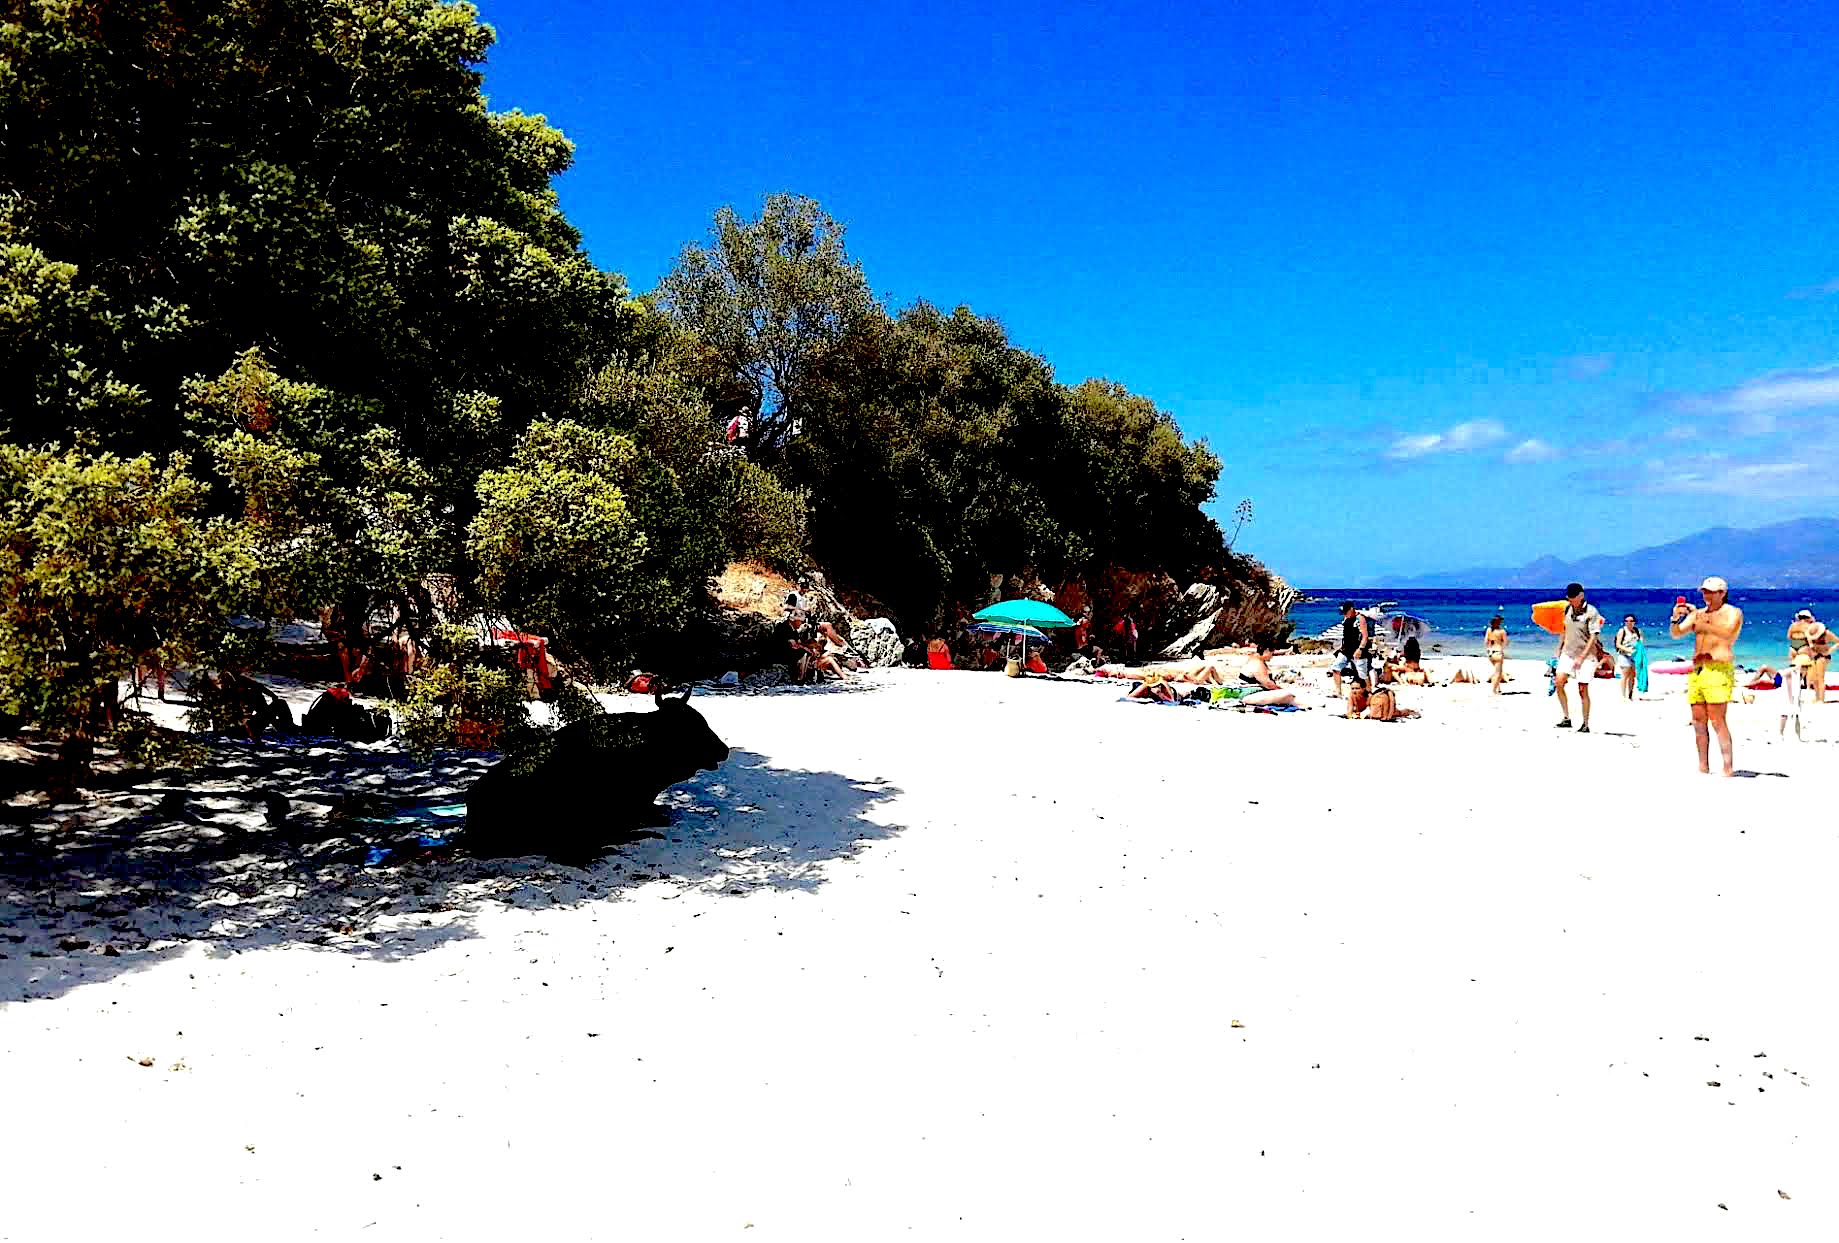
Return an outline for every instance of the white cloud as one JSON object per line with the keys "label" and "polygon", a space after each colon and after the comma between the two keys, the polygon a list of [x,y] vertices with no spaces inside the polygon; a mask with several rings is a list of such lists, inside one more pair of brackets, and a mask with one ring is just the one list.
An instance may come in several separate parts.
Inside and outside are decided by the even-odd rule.
{"label": "white cloud", "polygon": [[1839,494],[1839,485],[1831,478],[1813,471],[1810,463],[1803,461],[1737,463],[1718,453],[1698,457],[1645,463],[1649,477],[1638,486],[1638,492],[1661,494],[1705,494],[1765,497],[1798,496],[1826,496]]}
{"label": "white cloud", "polygon": [[1502,460],[1510,464],[1524,464],[1551,461],[1560,455],[1556,447],[1541,439],[1530,438],[1520,442],[1507,451]]}
{"label": "white cloud", "polygon": [[1447,431],[1409,435],[1398,438],[1387,451],[1386,456],[1395,459],[1410,459],[1439,453],[1466,452],[1485,447],[1507,437],[1507,428],[1498,421],[1485,419],[1465,422],[1451,427]]}
{"label": "white cloud", "polygon": [[1819,284],[1797,288],[1790,291],[1787,296],[1792,299],[1816,299],[1839,294],[1839,279],[1834,279]]}
{"label": "white cloud", "polygon": [[1733,415],[1759,418],[1839,407],[1839,365],[1799,371],[1782,372],[1760,377],[1726,389],[1683,398],[1678,403],[1679,408],[1692,413]]}

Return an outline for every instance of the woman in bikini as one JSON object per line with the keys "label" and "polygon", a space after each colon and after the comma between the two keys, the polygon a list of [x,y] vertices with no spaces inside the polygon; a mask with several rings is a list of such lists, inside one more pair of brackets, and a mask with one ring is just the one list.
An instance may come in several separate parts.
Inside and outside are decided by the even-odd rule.
{"label": "woman in bikini", "polygon": [[1496,614],[1491,620],[1484,637],[1485,650],[1493,670],[1490,682],[1492,695],[1500,695],[1505,678],[1504,663],[1509,642],[1502,615]]}
{"label": "woman in bikini", "polygon": [[1833,634],[1815,618],[1810,609],[1799,610],[1788,630],[1791,664],[1800,671],[1802,684],[1813,690],[1815,701],[1822,704],[1825,700],[1826,677]]}

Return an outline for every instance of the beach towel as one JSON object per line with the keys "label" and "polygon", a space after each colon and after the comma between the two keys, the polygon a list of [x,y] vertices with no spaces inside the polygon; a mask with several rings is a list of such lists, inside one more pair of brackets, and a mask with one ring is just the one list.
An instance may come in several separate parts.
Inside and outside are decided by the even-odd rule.
{"label": "beach towel", "polygon": [[1637,639],[1631,658],[1636,672],[1636,690],[1640,693],[1646,693],[1649,688],[1649,668],[1647,651],[1644,640]]}

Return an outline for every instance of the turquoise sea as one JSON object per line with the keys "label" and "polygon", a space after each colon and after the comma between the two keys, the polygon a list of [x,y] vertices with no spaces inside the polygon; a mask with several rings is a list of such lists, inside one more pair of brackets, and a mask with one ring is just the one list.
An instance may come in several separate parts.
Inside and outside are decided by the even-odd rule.
{"label": "turquoise sea", "polygon": [[[1387,612],[1405,612],[1424,618],[1435,628],[1424,642],[1427,655],[1434,655],[1438,645],[1446,655],[1480,655],[1486,624],[1496,611],[1504,615],[1516,658],[1550,656],[1556,640],[1530,622],[1531,605],[1557,597],[1560,587],[1550,591],[1467,589],[1412,590],[1311,588],[1305,592],[1312,600],[1293,606],[1290,615],[1299,637],[1314,635],[1339,621],[1338,602],[1346,598],[1363,607],[1389,602]],[[1781,665],[1787,655],[1786,632],[1795,611],[1810,607],[1818,618],[1839,631],[1839,591],[1747,590],[1733,588],[1730,600],[1745,611],[1745,625],[1737,646],[1738,661],[1746,666]],[[1666,632],[1674,600],[1682,594],[1695,605],[1702,602],[1695,586],[1676,589],[1604,589],[1588,594],[1612,630],[1620,626],[1623,616],[1633,612],[1641,626],[1653,660],[1689,656],[1691,643],[1672,640]]]}

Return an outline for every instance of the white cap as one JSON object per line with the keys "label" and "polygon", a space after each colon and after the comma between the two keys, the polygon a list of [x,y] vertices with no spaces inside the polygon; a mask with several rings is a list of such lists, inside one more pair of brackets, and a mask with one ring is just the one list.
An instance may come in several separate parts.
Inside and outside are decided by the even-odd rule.
{"label": "white cap", "polygon": [[1723,578],[1715,575],[1705,578],[1701,584],[1701,591],[1728,593],[1728,584]]}

